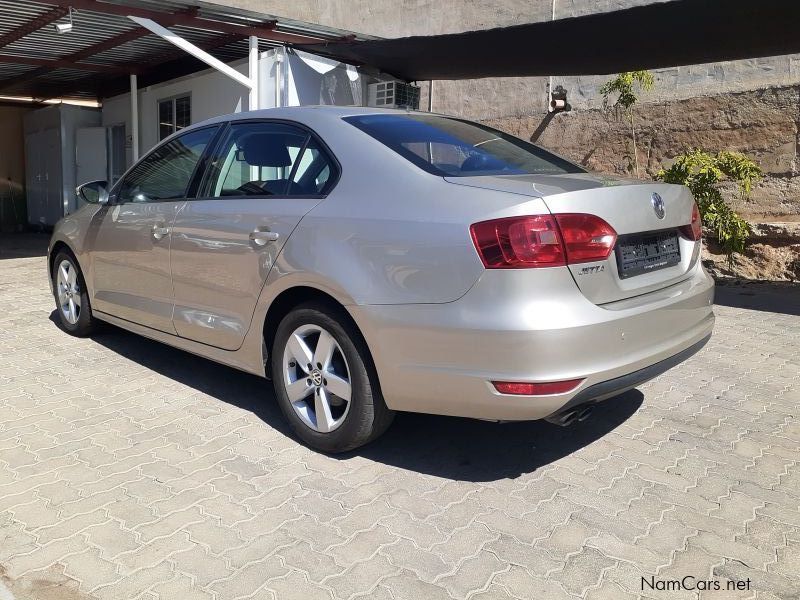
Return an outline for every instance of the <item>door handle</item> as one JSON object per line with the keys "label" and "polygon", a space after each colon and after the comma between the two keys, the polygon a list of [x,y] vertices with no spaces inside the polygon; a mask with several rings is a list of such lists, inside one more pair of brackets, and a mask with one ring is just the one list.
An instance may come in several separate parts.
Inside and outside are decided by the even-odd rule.
{"label": "door handle", "polygon": [[279,233],[267,230],[265,231],[256,229],[249,234],[249,239],[255,243],[256,245],[263,246],[270,242],[274,242],[278,240],[280,236]]}
{"label": "door handle", "polygon": [[152,229],[152,233],[153,237],[157,240],[161,240],[162,238],[170,233],[170,228],[163,225],[154,225]]}

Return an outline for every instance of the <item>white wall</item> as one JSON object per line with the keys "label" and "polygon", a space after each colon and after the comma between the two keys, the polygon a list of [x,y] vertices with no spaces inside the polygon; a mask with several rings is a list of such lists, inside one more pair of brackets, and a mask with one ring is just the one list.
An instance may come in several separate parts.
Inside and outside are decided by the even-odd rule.
{"label": "white wall", "polygon": [[[139,143],[140,155],[143,155],[158,142],[158,101],[164,99],[187,94],[191,95],[191,120],[193,124],[215,116],[248,110],[249,90],[216,70],[211,69],[188,76],[140,89],[138,98],[139,118]],[[131,134],[130,94],[128,93],[102,100],[102,124],[107,127],[124,124],[127,137]],[[248,68],[247,60],[230,63],[231,67],[246,75]],[[127,165],[132,164],[132,150],[128,139],[126,151]]]}

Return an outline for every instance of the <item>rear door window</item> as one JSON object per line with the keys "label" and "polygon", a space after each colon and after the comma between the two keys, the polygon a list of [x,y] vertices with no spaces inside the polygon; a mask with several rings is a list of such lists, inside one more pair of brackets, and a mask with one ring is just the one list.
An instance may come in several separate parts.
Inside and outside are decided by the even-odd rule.
{"label": "rear door window", "polygon": [[330,159],[307,130],[290,124],[271,122],[244,122],[233,123],[220,146],[209,172],[203,196],[211,198],[258,196],[298,196],[317,195],[326,193],[332,172]]}

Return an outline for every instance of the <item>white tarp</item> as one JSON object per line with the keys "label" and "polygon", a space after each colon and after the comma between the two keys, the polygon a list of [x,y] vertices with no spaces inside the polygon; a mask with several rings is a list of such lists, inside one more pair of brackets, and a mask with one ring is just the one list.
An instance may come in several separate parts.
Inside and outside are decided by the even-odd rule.
{"label": "white tarp", "polygon": [[[368,79],[354,66],[304,52],[279,48],[263,53],[261,57],[260,74],[260,107],[318,105],[361,106],[366,103],[365,89]],[[276,78],[280,79],[280,103],[276,94]]]}

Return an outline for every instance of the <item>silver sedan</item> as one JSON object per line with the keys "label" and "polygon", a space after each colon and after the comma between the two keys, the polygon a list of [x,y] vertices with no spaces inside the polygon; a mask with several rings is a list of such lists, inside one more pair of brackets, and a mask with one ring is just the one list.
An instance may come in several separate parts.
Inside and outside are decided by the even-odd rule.
{"label": "silver sedan", "polygon": [[73,335],[89,335],[101,320],[227,365],[272,379],[278,404],[300,440],[325,452],[343,452],[373,440],[388,427],[396,410],[499,420],[547,419],[563,426],[588,417],[593,405],[643,383],[698,351],[712,333],[713,282],[700,263],[700,215],[690,192],[684,187],[595,175],[532,144],[474,122],[426,113],[356,108],[312,107],[278,109],[223,116],[186,128],[161,142],[115,183],[91,182],[77,188],[84,206],[57,224],[49,248],[49,273],[61,326]]}

